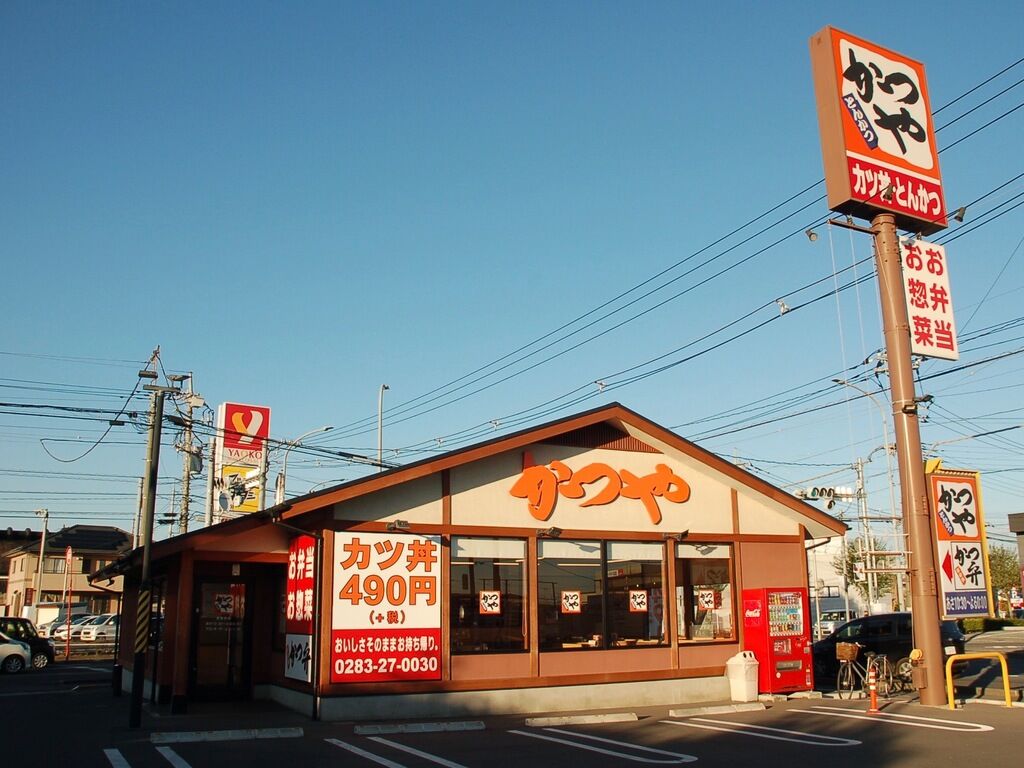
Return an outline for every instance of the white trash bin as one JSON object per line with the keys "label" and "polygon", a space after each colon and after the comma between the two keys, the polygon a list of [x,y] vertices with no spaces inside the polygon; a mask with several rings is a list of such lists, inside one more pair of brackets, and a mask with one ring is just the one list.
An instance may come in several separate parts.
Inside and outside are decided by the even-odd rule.
{"label": "white trash bin", "polygon": [[726,666],[726,671],[730,686],[731,699],[736,702],[752,702],[758,699],[758,661],[752,651],[743,651],[728,659]]}

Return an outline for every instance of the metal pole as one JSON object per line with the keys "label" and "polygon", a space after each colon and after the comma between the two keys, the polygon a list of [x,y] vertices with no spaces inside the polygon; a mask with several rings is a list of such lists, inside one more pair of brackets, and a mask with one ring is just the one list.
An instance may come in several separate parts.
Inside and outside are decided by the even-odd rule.
{"label": "metal pole", "polygon": [[129,727],[136,728],[140,726],[145,673],[145,659],[148,642],[151,607],[151,557],[159,459],[159,454],[164,398],[167,393],[178,393],[176,389],[151,385],[143,387],[151,392],[150,425],[148,438],[142,526],[143,548],[136,618],[131,704],[129,715]]}
{"label": "metal pole", "polygon": [[[890,452],[890,439],[888,423],[888,417],[883,407],[876,397],[869,392],[850,382],[838,378],[833,381],[853,389],[868,397],[880,412],[883,435],[883,446],[885,451],[887,479],[889,487],[890,509],[894,530],[894,538],[900,553],[904,553],[907,548],[907,543],[900,529],[900,517],[897,513],[897,506],[895,496],[895,483],[893,477],[892,460]],[[904,591],[904,572],[896,573],[897,610],[903,610],[906,606]],[[905,568],[905,555],[900,554],[898,561]]]}
{"label": "metal pole", "polygon": [[946,703],[935,556],[922,454],[910,348],[910,331],[901,271],[901,261],[894,214],[877,214],[872,221],[882,314],[889,372],[899,474],[903,498],[903,518],[909,541],[909,569],[914,618],[913,626],[915,645],[923,651],[924,687],[920,691],[920,702],[926,705],[941,706]]}
{"label": "metal pole", "polygon": [[379,391],[378,414],[378,471],[383,471],[383,461],[382,457],[383,449],[382,431],[383,427],[383,401],[384,391],[389,389],[388,384],[382,384]]}
{"label": "metal pole", "polygon": [[214,493],[216,473],[216,454],[217,436],[215,435],[210,438],[208,464],[208,475],[206,493],[205,514],[204,521],[206,527],[210,527],[213,523],[214,497]]}
{"label": "metal pole", "polygon": [[857,492],[858,506],[863,534],[861,541],[861,548],[867,581],[868,599],[868,606],[867,612],[870,616],[874,609],[875,590],[874,567],[874,560],[872,552],[874,547],[868,516],[868,509],[864,479],[864,463],[862,459],[858,458],[855,465],[857,480]]}
{"label": "metal pole", "polygon": [[188,532],[190,499],[190,488],[193,432],[192,427],[193,406],[192,395],[192,379],[190,373],[188,380],[188,390],[186,400],[187,404],[185,424],[183,462],[181,510],[179,524],[179,533]]}
{"label": "metal pole", "polygon": [[285,501],[287,477],[287,466],[289,453],[295,447],[304,439],[312,435],[329,431],[333,429],[333,425],[326,425],[309,431],[288,442],[284,452],[282,470],[277,477],[275,492],[275,503],[280,504]]}
{"label": "metal pole", "polygon": [[36,610],[33,621],[38,621],[38,606],[40,601],[41,583],[43,564],[45,557],[45,553],[48,525],[48,509],[43,509],[37,510],[37,514],[41,512],[43,516],[43,526],[36,572],[33,599],[33,606]]}

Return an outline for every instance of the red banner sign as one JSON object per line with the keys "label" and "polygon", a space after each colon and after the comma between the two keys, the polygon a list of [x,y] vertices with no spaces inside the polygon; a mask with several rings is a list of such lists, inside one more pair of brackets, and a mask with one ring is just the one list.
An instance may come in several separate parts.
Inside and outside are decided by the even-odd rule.
{"label": "red banner sign", "polygon": [[286,607],[286,634],[312,635],[313,630],[313,610],[316,597],[314,592],[315,560],[316,542],[312,536],[300,536],[291,540],[289,548]]}

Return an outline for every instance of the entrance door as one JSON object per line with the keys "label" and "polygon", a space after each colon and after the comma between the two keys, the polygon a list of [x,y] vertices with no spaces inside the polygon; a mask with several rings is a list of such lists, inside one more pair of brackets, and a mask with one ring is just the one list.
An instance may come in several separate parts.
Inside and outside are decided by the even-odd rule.
{"label": "entrance door", "polygon": [[250,692],[251,652],[246,607],[246,584],[241,582],[199,582],[195,598],[196,620],[193,626],[193,646],[192,693],[197,698],[236,698],[248,696]]}

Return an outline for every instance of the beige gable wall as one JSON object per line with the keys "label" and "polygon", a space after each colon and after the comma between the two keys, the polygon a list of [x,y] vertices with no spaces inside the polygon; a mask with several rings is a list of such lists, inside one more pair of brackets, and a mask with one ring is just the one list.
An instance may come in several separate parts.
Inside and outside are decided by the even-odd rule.
{"label": "beige gable wall", "polygon": [[583,500],[558,496],[554,511],[547,520],[539,520],[530,513],[526,499],[513,497],[510,492],[522,471],[522,451],[510,452],[452,470],[452,523],[458,525],[491,525],[505,527],[542,527],[555,526],[565,529],[653,532],[732,533],[730,488],[708,472],[702,463],[687,458],[668,457],[662,454],[595,449],[591,450],[551,445],[535,445],[528,448],[535,464],[544,465],[558,459],[575,471],[591,463],[601,462],[620,472],[625,469],[638,476],[644,476],[654,472],[658,464],[664,464],[690,485],[690,500],[677,504],[664,498],[656,498],[663,519],[656,525],[640,500],[621,497],[607,505],[583,507],[582,502],[594,497],[604,486],[604,480],[585,486],[587,493]]}
{"label": "beige gable wall", "polygon": [[430,524],[442,524],[441,486],[440,475],[435,474],[334,505],[334,516],[335,520],[360,521],[381,521],[386,522],[401,519],[411,523]]}
{"label": "beige gable wall", "polygon": [[793,518],[793,512],[787,510],[787,514],[783,514],[781,506],[766,498],[741,491],[738,497],[739,521],[739,532],[745,534],[760,534],[799,535],[801,526]]}

